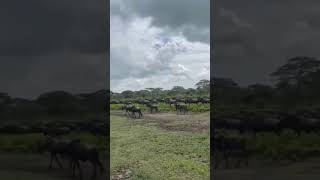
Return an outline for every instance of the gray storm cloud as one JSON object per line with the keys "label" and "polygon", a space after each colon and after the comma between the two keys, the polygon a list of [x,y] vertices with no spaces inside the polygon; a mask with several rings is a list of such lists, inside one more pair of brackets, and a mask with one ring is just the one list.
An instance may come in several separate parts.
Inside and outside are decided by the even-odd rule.
{"label": "gray storm cloud", "polygon": [[295,56],[312,56],[320,59],[320,54],[317,49],[319,42],[319,32],[320,24],[317,20],[320,16],[318,9],[320,2],[315,0],[305,1],[292,0],[278,1],[274,0],[268,1],[251,1],[221,0],[215,2],[213,10],[213,19],[214,27],[213,31],[214,49],[213,63],[214,73],[217,76],[222,76],[231,77],[239,83],[243,85],[254,83],[271,83],[269,75],[272,72],[289,58]]}
{"label": "gray storm cloud", "polygon": [[59,90],[65,90],[74,93],[92,91],[107,88],[108,83],[107,70],[108,53],[107,42],[109,41],[106,29],[108,22],[106,7],[104,1],[94,0],[77,0],[61,1],[39,0],[17,1],[19,0],[3,0],[0,4],[0,19],[1,23],[0,38],[1,75],[0,80],[1,86],[0,91],[9,93],[11,96],[33,98],[46,91]]}

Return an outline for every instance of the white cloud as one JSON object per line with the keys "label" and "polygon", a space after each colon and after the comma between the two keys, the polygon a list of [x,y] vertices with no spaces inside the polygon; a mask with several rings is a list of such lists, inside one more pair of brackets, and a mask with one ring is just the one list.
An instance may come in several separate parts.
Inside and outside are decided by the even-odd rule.
{"label": "white cloud", "polygon": [[119,92],[126,90],[138,90],[150,87],[160,87],[166,89],[170,89],[174,86],[184,86],[185,88],[194,87],[194,84],[201,79],[209,79],[210,49],[208,44],[200,42],[190,42],[183,34],[183,32],[173,33],[166,27],[152,26],[153,17],[141,17],[133,15],[129,18],[124,18],[123,16],[111,15],[110,25],[111,47],[110,45],[111,57],[111,90]]}

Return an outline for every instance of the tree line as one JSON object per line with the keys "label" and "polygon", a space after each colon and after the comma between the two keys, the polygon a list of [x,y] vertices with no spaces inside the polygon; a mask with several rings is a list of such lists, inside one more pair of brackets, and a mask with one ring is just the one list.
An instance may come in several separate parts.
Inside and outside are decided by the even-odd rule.
{"label": "tree line", "polygon": [[182,86],[175,86],[171,89],[169,90],[165,90],[162,88],[144,88],[146,89],[136,91],[126,90],[120,93],[114,92],[111,91],[111,99],[114,100],[135,99],[161,99],[173,97],[209,97],[210,89],[210,81],[205,79],[201,80],[195,84],[195,88],[185,88]]}
{"label": "tree line", "polygon": [[294,108],[315,106],[319,105],[320,96],[319,92],[320,88],[320,61],[314,57],[300,56],[289,58],[285,64],[277,68],[274,72],[270,73],[270,77],[273,81],[273,84],[269,85],[256,83],[245,87],[239,86],[236,82],[229,78],[219,78],[215,77],[211,79],[212,91],[215,104],[220,105],[240,105],[251,106],[259,108],[263,108],[267,106],[279,106],[289,108]]}
{"label": "tree line", "polygon": [[0,116],[1,120],[12,120],[16,119],[23,120],[31,119],[40,118],[47,116],[53,117],[58,116],[80,116],[86,114],[102,113],[106,111],[107,100],[110,93],[110,90],[101,90],[91,93],[73,94],[63,91],[53,91],[44,93],[39,96],[33,100],[21,98],[16,98],[12,97],[6,93],[0,93]]}

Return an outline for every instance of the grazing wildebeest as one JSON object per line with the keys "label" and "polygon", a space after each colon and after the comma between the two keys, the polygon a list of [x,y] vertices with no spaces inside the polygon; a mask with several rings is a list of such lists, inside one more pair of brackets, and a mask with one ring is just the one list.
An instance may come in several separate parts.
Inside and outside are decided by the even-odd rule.
{"label": "grazing wildebeest", "polygon": [[135,105],[131,104],[126,104],[122,106],[121,109],[124,110],[127,115],[129,115],[131,108]]}
{"label": "grazing wildebeest", "polygon": [[138,100],[138,103],[141,104],[145,105],[150,103],[150,100],[144,99]]}
{"label": "grazing wildebeest", "polygon": [[243,160],[248,168],[249,162],[249,154],[247,149],[245,140],[236,138],[220,136],[216,137],[213,137],[214,150],[213,148],[215,158],[214,165],[215,168],[218,168],[220,162],[218,156],[217,152],[221,152],[223,157],[222,157],[225,162],[225,168],[229,168],[229,158],[232,157],[237,157],[239,158],[235,166],[239,168],[241,163]]}
{"label": "grazing wildebeest", "polygon": [[280,122],[278,126],[278,134],[285,129],[292,129],[299,137],[302,131],[303,132],[308,132],[306,133],[314,132],[318,132],[320,129],[320,121],[317,117],[313,117],[313,115],[305,113],[305,111],[303,114],[299,112],[291,113],[293,112],[289,113],[282,113],[281,116]]}
{"label": "grazing wildebeest", "polygon": [[131,112],[131,116],[136,118],[136,113],[138,113],[139,117],[139,118],[143,116],[142,112],[140,108],[134,105],[127,105],[125,108],[126,111],[128,116],[130,116],[129,112],[130,114]]}
{"label": "grazing wildebeest", "polygon": [[176,100],[172,99],[168,99],[167,98],[166,103],[170,105],[170,106],[176,104],[178,102]]}
{"label": "grazing wildebeest", "polygon": [[199,99],[197,98],[189,98],[185,100],[185,103],[190,105],[190,104],[194,103],[197,104],[199,103]]}
{"label": "grazing wildebeest", "polygon": [[210,99],[208,98],[199,98],[199,100],[202,104],[206,104],[210,103]]}
{"label": "grazing wildebeest", "polygon": [[[69,158],[70,156],[69,146],[71,142],[71,140],[67,140],[65,139],[63,140],[59,139],[55,139],[52,137],[48,136],[44,141],[43,143],[39,143],[37,148],[38,150],[38,152],[42,152],[46,151],[50,153],[50,161],[49,168],[50,170],[53,166],[53,161],[55,161],[58,165],[60,168],[64,168],[59,160],[58,155],[64,158]],[[70,160],[70,167],[71,165],[71,158]]]}
{"label": "grazing wildebeest", "polygon": [[73,177],[75,177],[76,166],[78,168],[79,172],[80,179],[82,179],[82,169],[80,163],[80,161],[84,162],[88,161],[92,164],[93,168],[93,172],[92,179],[94,179],[96,178],[97,170],[97,165],[100,169],[101,173],[105,172],[104,171],[104,168],[99,158],[99,154],[98,149],[94,146],[86,144],[81,143],[80,140],[73,140],[69,145],[69,152],[71,152],[70,156],[71,156],[72,163],[71,164]]}
{"label": "grazing wildebeest", "polygon": [[188,113],[188,109],[186,104],[178,103],[176,103],[175,106],[177,113],[178,115],[178,113],[182,113],[182,111],[184,115],[187,111]]}
{"label": "grazing wildebeest", "polygon": [[154,104],[149,103],[148,105],[147,103],[147,107],[149,107],[150,111],[150,113],[156,112],[160,111],[158,110],[158,106]]}

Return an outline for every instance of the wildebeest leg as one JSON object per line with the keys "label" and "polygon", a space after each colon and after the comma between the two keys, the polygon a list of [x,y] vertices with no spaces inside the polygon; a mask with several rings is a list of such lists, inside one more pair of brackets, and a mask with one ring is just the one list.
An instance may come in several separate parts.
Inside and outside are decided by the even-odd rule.
{"label": "wildebeest leg", "polygon": [[49,169],[53,168],[52,167],[53,161],[53,154],[52,152],[50,156],[50,160]]}
{"label": "wildebeest leg", "polygon": [[237,163],[235,165],[236,168],[239,168],[242,160],[241,157],[238,157]]}
{"label": "wildebeest leg", "polygon": [[249,165],[249,154],[247,150],[245,153],[245,162],[247,168]]}
{"label": "wildebeest leg", "polygon": [[105,171],[103,165],[98,158],[97,163],[100,169],[101,173],[103,173]]}
{"label": "wildebeest leg", "polygon": [[73,165],[72,167],[73,163],[73,159],[70,159],[69,162],[69,168],[72,169]]}
{"label": "wildebeest leg", "polygon": [[78,161],[77,160],[77,164],[76,164],[79,170],[79,174],[80,180],[82,180],[82,170],[80,166],[80,162]]}
{"label": "wildebeest leg", "polygon": [[73,160],[71,161],[72,169],[73,177],[75,177],[75,174],[76,162],[77,161]]}
{"label": "wildebeest leg", "polygon": [[219,160],[218,155],[216,150],[216,153],[214,155],[214,168],[217,169],[219,165]]}
{"label": "wildebeest leg", "polygon": [[226,169],[229,168],[229,157],[227,152],[224,152],[223,154],[225,163],[225,167]]}
{"label": "wildebeest leg", "polygon": [[63,167],[56,154],[54,157],[57,163],[60,168],[64,168]]}
{"label": "wildebeest leg", "polygon": [[96,179],[96,173],[97,175],[96,170],[96,163],[93,161],[91,162],[93,166],[93,174],[91,179],[93,180]]}

